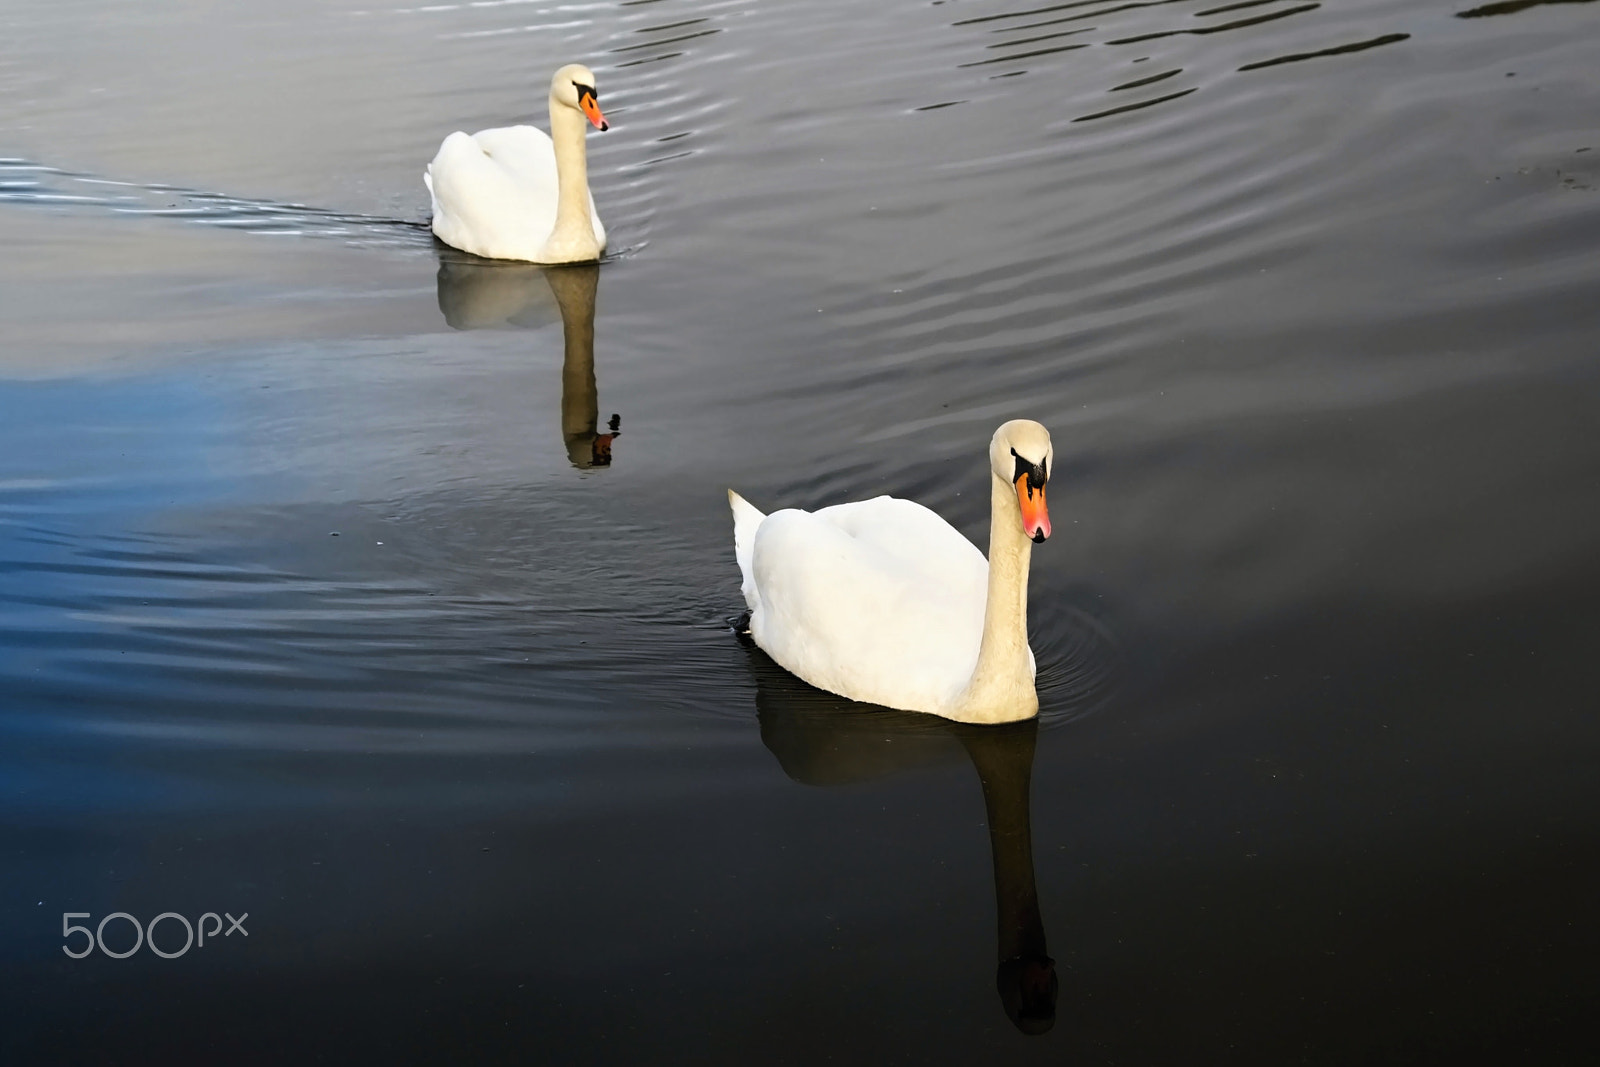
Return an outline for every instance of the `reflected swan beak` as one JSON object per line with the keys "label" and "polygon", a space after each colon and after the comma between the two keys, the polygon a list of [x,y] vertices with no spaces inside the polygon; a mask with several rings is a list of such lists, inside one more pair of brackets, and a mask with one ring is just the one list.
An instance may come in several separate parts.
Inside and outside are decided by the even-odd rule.
{"label": "reflected swan beak", "polygon": [[1033,487],[1026,473],[1017,478],[1015,485],[1017,491],[1024,529],[1028,536],[1036,543],[1041,543],[1051,535],[1051,525],[1046,506],[1044,486]]}
{"label": "reflected swan beak", "polygon": [[1053,959],[1040,955],[1020,957],[1001,962],[997,976],[997,984],[1006,1013],[1018,1030],[1030,1036],[1041,1035],[1051,1030],[1055,1022],[1059,983]]}

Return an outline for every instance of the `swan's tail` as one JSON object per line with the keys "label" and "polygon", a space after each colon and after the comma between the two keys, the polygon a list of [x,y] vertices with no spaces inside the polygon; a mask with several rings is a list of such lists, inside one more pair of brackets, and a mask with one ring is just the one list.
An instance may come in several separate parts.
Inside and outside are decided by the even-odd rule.
{"label": "swan's tail", "polygon": [[736,559],[741,572],[742,580],[741,589],[748,607],[753,611],[758,607],[759,599],[754,579],[753,564],[753,548],[757,530],[766,516],[730,488],[728,497],[734,520],[734,542]]}
{"label": "swan's tail", "polygon": [[430,162],[425,169],[423,176],[424,183],[429,193],[431,210],[430,219],[437,220],[441,214],[437,194],[435,193],[432,172],[432,163]]}

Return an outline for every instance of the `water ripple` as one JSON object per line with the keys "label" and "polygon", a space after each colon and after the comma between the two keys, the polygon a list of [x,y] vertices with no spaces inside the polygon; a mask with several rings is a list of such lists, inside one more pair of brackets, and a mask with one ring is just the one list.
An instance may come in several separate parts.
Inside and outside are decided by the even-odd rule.
{"label": "water ripple", "polygon": [[433,242],[427,223],[328,210],[305,205],[239,197],[164,183],[141,184],[107,179],[15,158],[0,158],[0,202],[28,206],[66,205],[101,208],[118,215],[166,219],[193,224],[246,231],[254,234],[337,239],[355,247],[392,247],[431,250]]}

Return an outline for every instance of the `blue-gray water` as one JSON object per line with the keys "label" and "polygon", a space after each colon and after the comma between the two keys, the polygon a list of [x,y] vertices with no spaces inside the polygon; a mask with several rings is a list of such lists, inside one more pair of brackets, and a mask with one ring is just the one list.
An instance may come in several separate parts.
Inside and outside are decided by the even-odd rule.
{"label": "blue-gray water", "polygon": [[[643,1062],[1572,1062],[1594,1045],[1600,666],[1600,7],[1589,3],[997,0],[787,4],[706,0],[121,5],[18,0],[0,14],[0,914],[6,1063]],[[988,435],[1016,415],[1053,430],[1052,540],[1035,551],[1030,619],[1044,705],[1039,726],[977,732],[843,704],[791,681],[726,627],[741,606],[724,489],[764,506],[816,506],[888,491],[931,505],[983,545]],[[433,244],[420,171],[447,132],[544,118],[549,72],[569,60],[594,68],[612,130],[589,136],[591,182],[613,249],[599,269],[554,272],[474,261]],[[170,958],[65,955],[62,915],[249,913],[246,929]],[[134,941],[122,919],[103,930],[112,952]]]}

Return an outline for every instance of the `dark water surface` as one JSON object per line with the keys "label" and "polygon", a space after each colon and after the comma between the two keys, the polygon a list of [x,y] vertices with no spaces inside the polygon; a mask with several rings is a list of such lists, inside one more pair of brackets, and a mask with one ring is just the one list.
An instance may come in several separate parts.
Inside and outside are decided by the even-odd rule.
{"label": "dark water surface", "polygon": [[[1576,1062],[1594,1047],[1600,809],[1600,5],[1576,3],[1027,0],[783,4],[710,0],[135,5],[18,0],[0,14],[0,932],[5,1063],[769,1063]],[[1039,723],[982,731],[847,705],[795,683],[727,630],[740,602],[724,488],[764,506],[817,506],[888,491],[925,502],[984,544],[987,437],[1017,415],[1054,431],[1053,539],[1034,553],[1031,624],[1044,708]],[[613,130],[590,136],[591,180],[614,252],[600,268],[550,272],[471,260],[433,244],[419,172],[445,133],[543,117],[549,72],[569,60],[595,68]],[[250,917],[178,958],[63,955],[62,913]],[[112,953],[134,944],[121,918],[102,931]]]}

